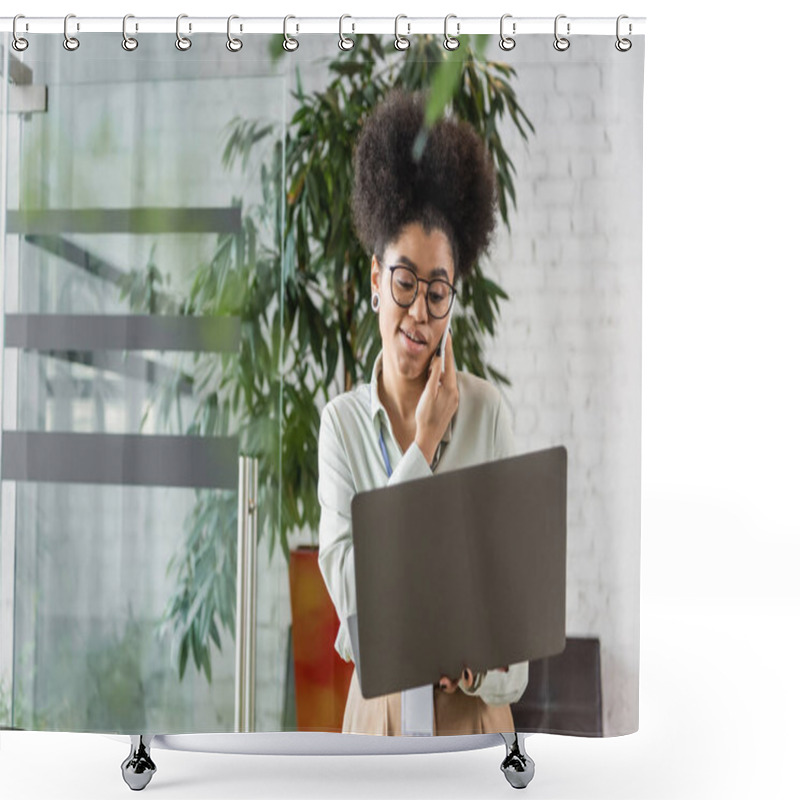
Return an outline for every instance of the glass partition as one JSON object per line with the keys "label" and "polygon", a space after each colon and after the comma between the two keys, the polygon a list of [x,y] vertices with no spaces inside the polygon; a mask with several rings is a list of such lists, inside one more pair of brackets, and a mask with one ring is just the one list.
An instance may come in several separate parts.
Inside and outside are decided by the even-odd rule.
{"label": "glass partition", "polygon": [[[280,454],[281,258],[280,232],[284,77],[268,59],[224,59],[200,42],[188,58],[156,35],[135,54],[119,58],[119,36],[97,35],[75,59],[60,46],[59,37],[44,37],[27,54],[15,54],[4,41],[4,75],[24,76],[22,86],[38,88],[42,103],[18,111],[5,78],[4,148],[3,383],[0,725],[30,729],[150,732],[230,731],[234,729],[234,693],[238,454]],[[286,559],[268,557],[267,536],[260,536],[257,729],[278,730],[285,716],[288,599]],[[259,482],[259,520],[264,534],[278,527],[280,472]],[[237,119],[259,115],[264,125],[246,163],[230,146]],[[259,386],[241,378],[256,358],[271,364]]]}

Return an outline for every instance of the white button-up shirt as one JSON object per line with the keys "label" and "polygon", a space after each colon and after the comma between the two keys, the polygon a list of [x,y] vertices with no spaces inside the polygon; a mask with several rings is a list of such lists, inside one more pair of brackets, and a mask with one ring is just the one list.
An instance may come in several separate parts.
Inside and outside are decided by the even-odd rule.
{"label": "white button-up shirt", "polygon": [[[403,453],[394,436],[389,417],[378,395],[378,377],[382,368],[382,359],[379,354],[374,366],[371,381],[333,399],[322,410],[319,439],[319,473],[318,494],[321,510],[319,537],[319,565],[340,621],[335,647],[344,660],[354,660],[346,622],[349,616],[356,614],[356,592],[352,532],[351,505],[353,494],[431,475],[433,471],[415,442]],[[437,472],[462,468],[514,455],[514,442],[509,419],[499,391],[488,382],[468,373],[457,372],[459,404],[438,448],[434,464]],[[492,705],[518,701],[527,685],[528,663],[510,665],[508,672],[492,670],[482,677],[474,693]],[[379,442],[382,430],[392,472],[389,478]]]}

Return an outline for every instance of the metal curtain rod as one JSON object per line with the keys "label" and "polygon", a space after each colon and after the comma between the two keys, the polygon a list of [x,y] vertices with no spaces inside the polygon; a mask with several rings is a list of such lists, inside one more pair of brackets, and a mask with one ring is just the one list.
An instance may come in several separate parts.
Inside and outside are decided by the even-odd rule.
{"label": "metal curtain rod", "polygon": [[[569,35],[615,35],[617,28],[617,18],[573,17],[559,15],[565,31],[569,23]],[[450,15],[448,29],[452,35],[469,34],[498,34],[501,17],[461,17]],[[397,21],[395,17],[365,17],[345,15],[344,31],[349,35],[362,33],[395,34]],[[69,29],[71,34],[84,33],[122,32],[122,17],[83,17],[70,14]],[[291,16],[291,34],[335,34],[340,32],[340,17],[319,17]],[[517,17],[505,14],[505,26],[508,33],[515,35],[554,33],[554,17]],[[236,17],[233,28],[237,34],[258,33],[284,34],[285,17]],[[64,33],[65,17],[34,17],[20,16],[17,21],[17,34]],[[130,16],[127,21],[127,33],[176,33],[176,17],[142,17]],[[400,32],[405,35],[426,34],[441,34],[445,29],[445,18],[439,17],[401,16]],[[185,15],[180,24],[184,34],[206,33],[227,34],[228,17],[198,17]],[[644,35],[646,17],[626,17],[624,35]],[[0,17],[0,31],[11,33],[13,28],[14,17]]]}

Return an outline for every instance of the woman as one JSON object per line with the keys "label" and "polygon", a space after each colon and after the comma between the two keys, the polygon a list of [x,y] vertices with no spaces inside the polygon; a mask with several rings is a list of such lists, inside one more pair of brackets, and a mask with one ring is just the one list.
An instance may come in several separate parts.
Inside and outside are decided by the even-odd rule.
{"label": "woman", "polygon": [[[377,315],[383,348],[374,365],[371,382],[333,399],[323,410],[319,437],[320,567],[341,623],[335,646],[344,660],[353,660],[346,619],[356,612],[350,505],[354,493],[514,454],[510,425],[498,391],[486,381],[456,370],[451,337],[447,336],[444,359],[437,355],[455,296],[455,281],[465,275],[488,245],[495,222],[496,192],[493,164],[481,140],[467,123],[440,120],[421,140],[425,105],[420,97],[395,92],[366,121],[356,149],[353,217],[362,246],[372,255],[371,274],[372,309]],[[527,682],[527,662],[475,675],[468,669],[460,676],[443,676],[434,690],[434,734],[460,734],[514,731],[509,704],[520,698]],[[343,732],[401,734],[400,693],[364,700],[354,672],[344,717]]]}

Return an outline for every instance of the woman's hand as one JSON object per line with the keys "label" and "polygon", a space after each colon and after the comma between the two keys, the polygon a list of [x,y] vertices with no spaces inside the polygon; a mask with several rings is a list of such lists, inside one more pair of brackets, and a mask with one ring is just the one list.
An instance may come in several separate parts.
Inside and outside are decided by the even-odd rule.
{"label": "woman's hand", "polygon": [[437,357],[432,358],[427,382],[419,401],[415,412],[416,426],[415,442],[430,465],[433,461],[437,447],[458,407],[458,392],[455,363],[452,345],[452,337],[448,335],[445,350],[445,372],[442,376],[442,359]]}
{"label": "woman's hand", "polygon": [[469,668],[465,668],[462,673],[460,679],[452,679],[446,676],[441,676],[438,686],[448,694],[454,693],[459,687],[460,682],[467,689],[471,689],[474,683],[475,678],[474,674]]}

